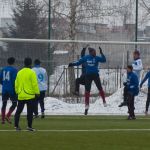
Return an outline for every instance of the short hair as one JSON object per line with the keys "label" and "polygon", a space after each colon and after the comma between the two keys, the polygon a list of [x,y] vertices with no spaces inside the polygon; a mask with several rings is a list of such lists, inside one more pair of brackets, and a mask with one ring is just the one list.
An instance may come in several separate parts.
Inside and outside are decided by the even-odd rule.
{"label": "short hair", "polygon": [[136,55],[140,56],[140,52],[137,50],[136,50],[132,53],[135,55]]}
{"label": "short hair", "polygon": [[10,57],[7,59],[7,63],[10,65],[13,65],[15,62],[15,58],[14,57]]}
{"label": "short hair", "polygon": [[129,65],[126,67],[132,71],[133,70],[133,66],[131,65]]}
{"label": "short hair", "polygon": [[40,65],[41,63],[42,62],[38,59],[35,59],[34,62],[35,65]]}
{"label": "short hair", "polygon": [[32,59],[28,57],[24,59],[24,65],[28,67],[32,65]]}

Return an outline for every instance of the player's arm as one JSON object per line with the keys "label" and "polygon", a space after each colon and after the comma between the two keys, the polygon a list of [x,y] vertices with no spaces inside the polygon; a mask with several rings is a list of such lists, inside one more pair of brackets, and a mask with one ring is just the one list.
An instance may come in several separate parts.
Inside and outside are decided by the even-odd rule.
{"label": "player's arm", "polygon": [[85,56],[85,54],[86,50],[89,45],[88,44],[84,47],[83,48],[81,52],[81,58]]}
{"label": "player's arm", "polygon": [[18,95],[18,86],[19,88],[18,76],[17,76],[15,80],[15,91]]}
{"label": "player's arm", "polygon": [[1,70],[0,73],[0,84],[2,84],[3,78],[3,70]]}
{"label": "player's arm", "polygon": [[32,85],[35,95],[39,95],[40,93],[38,85],[38,82],[37,77],[35,72],[33,71],[31,79]]}
{"label": "player's arm", "polygon": [[143,80],[142,80],[140,84],[140,89],[144,83],[150,76],[150,70],[145,76]]}
{"label": "player's arm", "polygon": [[101,47],[99,47],[100,53],[101,56],[99,56],[97,57],[99,62],[104,63],[106,62],[106,59],[105,55],[104,55]]}
{"label": "player's arm", "polygon": [[17,72],[19,71],[15,70],[14,71],[12,75],[12,81],[15,88],[15,81],[17,76]]}
{"label": "player's arm", "polygon": [[71,63],[70,62],[68,66],[70,67],[74,66],[78,66],[84,63],[85,61],[86,63],[86,56],[84,56],[84,57],[79,59],[79,61]]}

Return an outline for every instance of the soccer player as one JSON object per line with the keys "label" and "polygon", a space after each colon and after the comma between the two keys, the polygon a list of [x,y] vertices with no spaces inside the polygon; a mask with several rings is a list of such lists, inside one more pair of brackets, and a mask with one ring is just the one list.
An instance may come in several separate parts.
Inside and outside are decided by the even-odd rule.
{"label": "soccer player", "polygon": [[[83,63],[82,66],[82,73],[80,77],[78,78],[77,78],[75,82],[76,82],[75,87],[75,93],[74,94],[78,96],[79,96],[79,92],[80,84],[83,85],[85,85],[85,80],[86,70],[85,69],[86,65],[85,67],[86,63]],[[85,55],[86,50],[89,45],[87,45],[82,49],[81,53],[81,57],[82,59]]]}
{"label": "soccer player", "polygon": [[147,79],[148,79],[148,92],[147,97],[146,106],[145,115],[148,115],[148,111],[150,102],[150,70],[145,76],[143,80],[142,80],[140,84],[140,88],[142,88],[142,86]]}
{"label": "soccer player", "polygon": [[36,102],[35,106],[36,105],[34,113],[35,113],[35,117],[39,116],[38,115],[38,103],[40,103],[41,111],[41,118],[44,118],[45,117],[44,110],[45,112],[44,102],[45,94],[47,90],[47,81],[48,79],[46,69],[40,66],[41,63],[39,59],[37,59],[34,61],[34,65],[33,69],[35,72],[38,80],[38,84],[40,92],[40,96],[37,98]]}
{"label": "soccer player", "polygon": [[106,59],[103,53],[101,48],[100,47],[100,52],[101,56],[96,56],[96,50],[94,48],[90,48],[89,46],[88,50],[89,48],[89,55],[87,55],[80,59],[79,61],[72,63],[69,64],[69,67],[73,66],[77,66],[82,64],[85,63],[86,63],[86,71],[85,88],[85,113],[83,114],[87,115],[88,114],[89,106],[89,102],[91,87],[92,81],[94,81],[99,91],[100,96],[102,97],[104,106],[106,106],[105,96],[101,83],[99,76],[98,64],[101,63],[105,63],[106,61]]}
{"label": "soccer player", "polygon": [[133,70],[133,72],[137,75],[139,82],[140,80],[140,78],[141,72],[143,68],[142,61],[140,57],[140,52],[137,50],[135,50],[133,54],[133,56],[134,60],[132,64]]}
{"label": "soccer player", "polygon": [[[142,61],[140,57],[140,52],[137,50],[136,49],[133,53],[133,59],[134,59],[132,63],[133,71],[137,76],[139,81],[140,81],[140,75],[143,68]],[[127,95],[126,97],[127,93],[126,81],[124,84],[124,94],[123,92],[124,101],[118,106],[120,107],[128,105],[127,104]]]}
{"label": "soccer player", "polygon": [[128,65],[130,66],[127,66],[127,84],[126,82],[127,90],[127,102],[129,117],[128,115],[128,120],[133,120],[137,118],[135,118],[134,109],[135,109],[134,104],[134,100],[135,96],[137,96],[139,92],[139,86],[138,88],[139,84],[139,81],[137,75],[133,72],[133,68],[132,65]]}
{"label": "soccer player", "polygon": [[[15,62],[15,58],[11,57],[7,59],[8,66],[6,67],[4,67],[0,73],[0,79],[2,86],[2,101],[1,116],[2,122],[0,123],[5,124],[5,120],[9,123],[11,124],[11,120],[10,118],[12,113],[15,109],[17,105],[17,99],[15,91],[15,81],[17,73],[17,69],[13,66]],[[6,111],[7,101],[10,99],[12,103],[12,104],[10,108],[9,109],[8,113],[5,116]]]}
{"label": "soccer player", "polygon": [[28,125],[27,129],[28,131],[32,131],[36,130],[32,128],[33,113],[34,107],[34,102],[36,98],[37,97],[38,97],[40,93],[38,85],[38,83],[37,79],[36,74],[31,68],[32,63],[32,59],[30,58],[25,58],[24,63],[24,68],[19,71],[16,78],[15,83],[15,89],[18,96],[18,104],[14,119],[15,119],[15,127],[16,131],[22,130],[21,129],[19,126],[19,122],[21,112],[22,113],[25,103],[27,106],[27,117]]}

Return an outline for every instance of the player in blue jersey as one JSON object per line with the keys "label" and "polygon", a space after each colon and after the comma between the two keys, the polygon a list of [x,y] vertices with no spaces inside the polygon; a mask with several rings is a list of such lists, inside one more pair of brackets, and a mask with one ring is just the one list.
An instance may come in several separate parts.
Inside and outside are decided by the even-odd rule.
{"label": "player in blue jersey", "polygon": [[100,52],[100,56],[97,56],[96,54],[96,50],[94,48],[90,48],[89,46],[88,51],[89,49],[89,55],[87,55],[82,58],[78,61],[73,63],[69,63],[69,67],[74,66],[78,66],[84,63],[86,64],[85,67],[85,71],[86,69],[85,74],[86,74],[85,81],[85,113],[83,114],[87,115],[88,113],[89,106],[89,102],[91,87],[92,81],[94,81],[99,91],[99,95],[102,97],[103,103],[105,107],[107,106],[105,98],[105,94],[103,90],[99,76],[99,71],[98,67],[99,63],[104,63],[106,62],[106,58],[103,53],[101,48],[99,46]]}
{"label": "player in blue jersey", "polygon": [[[15,91],[15,81],[17,73],[17,69],[13,67],[13,66],[15,62],[15,58],[11,57],[7,59],[8,66],[6,67],[4,67],[0,73],[0,79],[2,86],[2,103],[1,114],[2,124],[5,124],[5,120],[9,122],[7,123],[11,123],[11,121],[10,117],[12,113],[15,109],[17,105],[17,97]],[[6,111],[7,101],[10,99],[12,102],[12,104],[7,114],[6,115]]]}
{"label": "player in blue jersey", "polygon": [[48,79],[46,69],[40,66],[41,63],[39,59],[37,59],[34,61],[34,65],[33,69],[35,72],[38,80],[38,84],[40,92],[40,95],[35,102],[35,109],[34,111],[35,117],[38,117],[38,103],[40,104],[41,110],[41,118],[44,118],[45,116],[44,112],[45,110],[44,102],[45,94],[47,90],[47,81]]}

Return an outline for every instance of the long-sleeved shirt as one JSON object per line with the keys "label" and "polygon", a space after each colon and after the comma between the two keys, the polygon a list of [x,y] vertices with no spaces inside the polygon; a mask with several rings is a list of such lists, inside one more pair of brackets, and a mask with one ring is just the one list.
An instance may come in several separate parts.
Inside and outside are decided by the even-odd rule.
{"label": "long-sleeved shirt", "polygon": [[143,68],[142,61],[139,57],[138,59],[135,59],[132,64],[133,70],[133,71],[137,76],[140,81],[140,73]]}
{"label": "long-sleeved shirt", "polygon": [[35,72],[38,80],[38,84],[40,91],[46,91],[48,87],[47,83],[48,81],[47,73],[45,68],[38,66],[36,66],[32,68]]}
{"label": "long-sleeved shirt", "polygon": [[137,75],[133,72],[129,72],[131,73],[127,73],[127,88],[129,92],[131,92],[134,96],[138,95],[139,91],[139,86],[138,88],[139,84],[139,81]]}
{"label": "long-sleeved shirt", "polygon": [[145,76],[143,80],[141,81],[140,85],[141,87],[148,78],[148,86],[150,89],[150,70]]}
{"label": "long-sleeved shirt", "polygon": [[86,74],[98,74],[99,73],[98,66],[99,63],[105,63],[106,61],[106,57],[102,54],[101,56],[97,56],[87,55],[82,58],[78,61],[73,63],[74,66],[78,66],[84,63],[87,64],[85,66]]}

